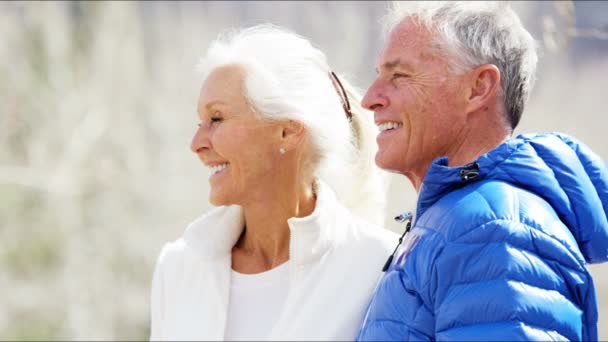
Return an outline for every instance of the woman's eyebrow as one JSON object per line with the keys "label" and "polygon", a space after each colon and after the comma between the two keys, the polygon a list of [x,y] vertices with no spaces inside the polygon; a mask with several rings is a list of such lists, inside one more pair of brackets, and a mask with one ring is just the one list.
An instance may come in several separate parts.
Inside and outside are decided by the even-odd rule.
{"label": "woman's eyebrow", "polygon": [[223,106],[228,105],[225,102],[218,100],[214,101],[212,101],[206,104],[205,107],[206,109],[210,109],[215,106]]}

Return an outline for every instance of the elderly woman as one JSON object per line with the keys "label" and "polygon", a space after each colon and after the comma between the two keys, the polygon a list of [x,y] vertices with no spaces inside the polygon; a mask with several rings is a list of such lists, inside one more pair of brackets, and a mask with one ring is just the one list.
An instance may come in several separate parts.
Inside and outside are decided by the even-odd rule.
{"label": "elderly woman", "polygon": [[346,82],[331,71],[323,54],[302,37],[270,25],[261,25],[223,36],[212,44],[201,64],[204,78],[198,103],[199,124],[190,148],[212,172],[210,179],[210,202],[217,207],[190,224],[181,238],[165,246],[158,260],[152,285],[151,340],[354,340],[369,300],[379,278],[383,264],[396,241],[395,234],[367,222],[381,222],[385,194],[380,172],[374,165],[376,127],[360,106],[360,99]]}

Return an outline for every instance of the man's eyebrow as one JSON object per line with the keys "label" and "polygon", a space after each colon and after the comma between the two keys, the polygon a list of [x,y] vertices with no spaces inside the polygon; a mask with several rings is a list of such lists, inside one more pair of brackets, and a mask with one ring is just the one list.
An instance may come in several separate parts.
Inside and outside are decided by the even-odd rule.
{"label": "man's eyebrow", "polygon": [[[399,59],[394,59],[396,60],[386,62],[380,66],[380,68],[389,71],[396,68],[397,67],[403,67],[408,69],[412,69],[411,68],[408,64],[403,61]],[[379,69],[377,67],[376,69],[376,73],[379,73]]]}

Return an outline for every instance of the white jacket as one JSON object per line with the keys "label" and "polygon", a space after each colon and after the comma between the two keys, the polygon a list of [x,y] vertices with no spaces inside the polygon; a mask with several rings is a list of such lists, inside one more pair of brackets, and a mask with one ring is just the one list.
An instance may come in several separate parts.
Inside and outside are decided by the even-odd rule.
{"label": "white jacket", "polygon": [[[337,202],[335,195],[329,187],[319,182],[316,207],[311,215],[303,218],[290,218],[288,222],[290,229],[290,287],[282,314],[270,334],[269,340],[354,340],[359,330],[369,301],[381,274],[381,268],[397,242],[397,235],[389,231],[369,224],[353,216],[347,209]],[[182,238],[165,245],[158,259],[152,284],[151,303],[151,340],[223,340],[228,307],[231,267],[231,250],[243,230],[243,218],[240,206],[225,206],[215,208],[189,225]]]}

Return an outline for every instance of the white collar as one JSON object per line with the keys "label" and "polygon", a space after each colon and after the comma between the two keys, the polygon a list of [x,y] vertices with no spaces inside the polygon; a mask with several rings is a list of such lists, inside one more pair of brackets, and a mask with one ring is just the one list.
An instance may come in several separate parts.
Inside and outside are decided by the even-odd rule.
{"label": "white collar", "polygon": [[[296,265],[300,266],[317,260],[337,242],[344,234],[344,224],[337,221],[338,212],[343,209],[337,201],[336,196],[332,189],[319,179],[317,183],[317,198],[315,208],[309,216],[299,218],[295,217],[287,219],[290,230],[290,260]],[[231,253],[232,248],[236,243],[244,227],[244,219],[241,207],[236,205],[216,207],[193,222],[187,227],[183,237],[184,241],[204,258],[209,259],[225,257]]]}

